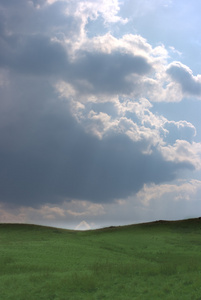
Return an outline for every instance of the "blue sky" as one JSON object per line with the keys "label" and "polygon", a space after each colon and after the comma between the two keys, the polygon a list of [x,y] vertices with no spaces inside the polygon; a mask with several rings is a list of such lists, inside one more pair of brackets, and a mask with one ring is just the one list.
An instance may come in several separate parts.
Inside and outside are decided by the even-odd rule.
{"label": "blue sky", "polygon": [[200,3],[196,1],[147,0],[99,0],[95,1],[83,0],[32,0],[6,1],[0,0],[0,140],[0,222],[17,222],[43,224],[68,228],[95,228],[104,226],[128,224],[163,219],[173,220],[201,216],[201,193],[201,70]]}

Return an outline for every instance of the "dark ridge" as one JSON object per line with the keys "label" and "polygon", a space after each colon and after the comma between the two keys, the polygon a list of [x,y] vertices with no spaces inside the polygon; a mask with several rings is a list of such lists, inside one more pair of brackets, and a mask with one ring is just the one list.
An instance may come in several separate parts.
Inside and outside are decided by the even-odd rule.
{"label": "dark ridge", "polygon": [[55,233],[61,233],[66,231],[70,233],[70,232],[74,232],[75,230],[66,229],[54,227],[52,226],[38,225],[34,224],[20,223],[0,223],[0,229],[7,228],[7,229],[10,228],[13,230],[24,230],[35,231],[46,230],[51,231]]}
{"label": "dark ridge", "polygon": [[[101,228],[89,230],[86,231],[89,232],[107,232],[125,229],[139,227],[143,228],[151,227],[155,227],[163,225],[164,226],[168,225],[169,226],[186,227],[192,225],[201,225],[201,217],[197,217],[199,218],[193,218],[178,220],[158,220],[150,222],[148,222],[133,224],[118,226],[112,226]],[[15,230],[25,229],[30,230],[35,230],[35,231],[44,229],[45,230],[50,230],[54,232],[54,233],[71,232],[86,232],[84,231],[76,230],[59,228],[51,226],[40,225],[21,223],[0,223],[0,229],[7,228],[11,228]]]}
{"label": "dark ridge", "polygon": [[102,231],[106,232],[114,231],[119,229],[121,230],[131,228],[129,229],[140,227],[142,228],[168,226],[174,226],[178,228],[180,227],[182,228],[194,225],[200,225],[201,227],[201,217],[197,217],[199,218],[193,218],[178,220],[158,220],[150,222],[146,222],[142,223],[132,224],[120,226],[111,226],[103,228],[92,230],[93,231]]}

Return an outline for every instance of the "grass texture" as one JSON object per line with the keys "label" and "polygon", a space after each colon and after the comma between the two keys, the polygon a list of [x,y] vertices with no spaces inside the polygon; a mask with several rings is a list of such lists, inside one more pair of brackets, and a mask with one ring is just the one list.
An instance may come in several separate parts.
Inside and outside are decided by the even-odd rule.
{"label": "grass texture", "polygon": [[0,299],[5,300],[43,300],[98,300],[105,299],[126,300],[137,299],[141,300],[152,299],[177,299],[188,300],[192,299],[201,300],[201,218],[173,222],[163,221],[134,225],[101,229],[82,232],[33,225],[17,224],[0,224]]}

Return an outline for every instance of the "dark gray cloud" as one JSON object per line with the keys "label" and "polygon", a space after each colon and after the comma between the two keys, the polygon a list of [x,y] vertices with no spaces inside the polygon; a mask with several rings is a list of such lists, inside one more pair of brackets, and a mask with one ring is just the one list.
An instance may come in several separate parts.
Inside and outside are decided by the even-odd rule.
{"label": "dark gray cloud", "polygon": [[87,92],[100,93],[124,93],[128,94],[134,89],[134,85],[133,81],[127,79],[127,75],[136,74],[140,76],[150,72],[152,68],[145,58],[141,56],[136,56],[115,51],[110,54],[98,52],[82,52],[76,62],[72,66],[72,73],[74,85],[79,89],[79,81],[77,84],[76,80],[83,79],[87,80],[90,84],[90,87],[87,88]]}
{"label": "dark gray cloud", "polygon": [[55,42],[51,42],[50,39],[44,36],[39,35],[29,38],[27,36],[20,50],[14,58],[13,65],[15,71],[22,73],[29,73],[39,75],[57,75],[67,71],[68,69],[68,63],[66,51],[64,49],[59,43]]}
{"label": "dark gray cloud", "polygon": [[[0,65],[5,68],[10,68],[19,73],[24,74],[49,76],[53,76],[62,79],[64,79],[74,85],[75,88],[82,93],[92,93],[96,94],[105,93],[107,94],[122,93],[130,94],[133,90],[135,85],[132,81],[127,79],[127,75],[136,74],[140,76],[145,74],[151,70],[151,66],[149,64],[143,57],[126,54],[118,53],[105,54],[101,53],[93,53],[85,52],[80,59],[77,59],[74,63],[69,62],[67,52],[60,43],[51,41],[48,37],[40,35],[34,35],[36,36],[23,38],[24,40],[17,41],[14,45],[17,50],[13,51],[13,40],[9,45],[4,43],[0,51]],[[88,82],[90,85],[83,84],[83,80]]]}
{"label": "dark gray cloud", "polygon": [[[20,34],[25,35],[30,34],[39,34],[42,32],[47,35],[56,34],[61,37],[61,34],[66,37],[71,37],[75,34],[79,34],[81,22],[78,17],[74,16],[66,16],[65,11],[68,7],[68,3],[64,1],[55,2],[51,5],[47,5],[47,0],[41,1],[35,1],[19,0],[18,2],[14,1],[0,1],[0,10],[1,22],[3,23],[7,33],[12,34]],[[40,9],[37,9],[37,6],[40,6]]]}
{"label": "dark gray cloud", "polygon": [[[59,42],[53,41],[47,36],[37,34],[32,36],[17,36],[10,38],[2,39],[0,42],[1,46],[0,55],[0,65],[5,68],[9,68],[19,73],[27,73],[33,75],[55,76],[66,80],[74,85],[76,89],[81,90],[82,93],[124,93],[129,94],[135,87],[134,81],[128,80],[127,76],[134,74],[142,76],[151,71],[152,67],[143,56],[136,56],[119,52],[113,52],[109,54],[97,52],[92,53],[86,51],[79,54],[77,59],[73,62],[70,63],[66,49]],[[83,80],[88,82],[89,85],[83,84]]]}
{"label": "dark gray cloud", "polygon": [[106,202],[119,198],[126,197],[142,188],[144,183],[153,182],[158,183],[174,179],[178,169],[183,168],[191,168],[191,164],[166,162],[157,150],[153,148],[153,153],[149,155],[142,154],[140,144],[132,141],[123,134],[112,134],[100,140],[94,136],[87,134],[71,115],[67,103],[60,101],[49,83],[40,79],[18,79],[8,91],[4,91],[4,104],[10,100],[10,107],[1,107],[4,115],[0,122],[1,147],[0,152],[0,201],[10,204],[37,205],[48,202],[52,203],[66,199],[85,199],[94,202]]}
{"label": "dark gray cloud", "polygon": [[171,64],[167,70],[167,73],[170,75],[173,80],[180,84],[183,92],[188,95],[193,96],[201,96],[201,80],[198,80],[198,78],[194,76],[193,75],[190,69],[184,65],[178,62],[176,62]]}
{"label": "dark gray cloud", "polygon": [[[33,206],[73,199],[88,200],[94,202],[108,202],[118,198],[125,198],[141,189],[145,183],[159,183],[174,179],[178,170],[185,168],[194,168],[192,163],[168,161],[164,158],[157,148],[153,146],[149,154],[143,154],[144,145],[149,143],[148,131],[143,127],[143,134],[138,133],[139,142],[135,142],[123,131],[119,134],[113,129],[100,140],[97,136],[87,133],[83,125],[77,122],[72,113],[70,100],[61,99],[53,87],[61,79],[71,84],[79,95],[86,95],[90,92],[97,97],[101,94],[130,94],[135,87],[135,83],[129,79],[134,75],[138,79],[149,73],[153,69],[150,63],[144,56],[130,54],[123,50],[114,50],[109,53],[103,53],[97,50],[78,50],[75,54],[74,61],[69,59],[70,51],[62,36],[69,37],[80,33],[81,27],[81,19],[73,16],[64,16],[65,2],[58,2],[50,6],[46,5],[44,1],[33,1],[33,6],[30,1],[20,0],[19,2],[13,1],[0,1],[0,8],[0,60],[1,74],[5,77],[2,84],[0,77],[0,91],[1,95],[0,108],[0,201],[9,204]],[[109,117],[109,106],[105,106],[105,115]],[[42,5],[40,10],[36,8],[37,4]],[[126,122],[131,122],[127,113]],[[98,110],[103,111],[100,104]],[[80,101],[75,97],[75,103]]]}
{"label": "dark gray cloud", "polygon": [[[50,6],[46,5],[40,9],[36,9],[29,1],[21,1],[17,4],[0,3],[0,14],[1,18],[0,31],[0,67],[9,68],[19,73],[29,73],[33,75],[54,75],[58,76],[59,72],[61,77],[66,71],[68,63],[68,58],[66,50],[59,42],[59,38],[63,40],[68,34],[72,35],[72,28],[73,28],[75,35],[79,30],[76,25],[80,23],[71,17],[64,16],[64,9],[67,5],[62,2],[58,2]],[[58,41],[51,39],[58,36]],[[39,5],[46,1],[41,1]]]}
{"label": "dark gray cloud", "polygon": [[[29,2],[21,0],[19,6],[6,4],[0,7],[0,12],[2,19],[0,29],[1,33],[0,40],[0,67],[9,68],[18,73],[36,75],[55,76],[71,82],[81,93],[116,93],[120,92],[128,94],[135,88],[134,82],[126,78],[132,74],[142,76],[150,72],[152,68],[147,59],[139,55],[133,55],[119,51],[114,51],[109,54],[96,51],[91,52],[85,51],[78,51],[73,62],[69,60],[67,47],[63,40],[70,37],[73,41],[73,35],[79,36],[81,28],[81,19],[75,16],[66,16],[64,12],[67,5],[65,2],[57,2],[52,5],[44,5],[41,9],[37,9]],[[83,80],[88,82],[88,85],[83,84]]]}

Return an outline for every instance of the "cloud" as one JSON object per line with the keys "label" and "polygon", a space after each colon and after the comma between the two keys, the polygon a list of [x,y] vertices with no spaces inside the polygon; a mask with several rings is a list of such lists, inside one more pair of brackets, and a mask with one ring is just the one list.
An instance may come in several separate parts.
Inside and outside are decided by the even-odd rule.
{"label": "cloud", "polygon": [[20,210],[11,210],[5,209],[5,208],[1,203],[0,205],[0,222],[3,223],[24,223],[26,218],[26,214],[25,214]]}
{"label": "cloud", "polygon": [[184,94],[184,95],[189,96],[195,96],[199,98],[200,98],[201,94],[201,75],[194,76],[190,68],[186,66],[179,62],[174,62],[170,64],[167,69],[167,72],[175,82],[179,83],[181,87]]}
{"label": "cloud", "polygon": [[[0,133],[1,137],[0,160],[0,200],[7,207],[31,207],[28,213],[43,215],[44,218],[54,220],[59,217],[82,217],[104,214],[103,204],[112,203],[120,199],[125,199],[141,190],[145,184],[159,184],[176,179],[180,170],[194,170],[201,166],[200,154],[201,144],[194,142],[196,130],[192,123],[183,120],[179,121],[169,120],[155,113],[153,107],[155,102],[181,101],[184,93],[199,95],[199,77],[195,78],[188,68],[178,63],[168,64],[168,52],[163,45],[154,47],[139,35],[128,34],[116,37],[110,33],[90,37],[86,31],[87,22],[102,17],[105,28],[111,23],[125,24],[125,19],[118,15],[119,9],[118,1],[21,1],[17,5],[15,1],[0,4],[1,23],[0,56],[0,90],[1,94],[0,113]],[[64,202],[71,203],[72,199],[83,202],[91,202],[91,206],[84,210],[70,207],[61,210],[57,205]]]}
{"label": "cloud", "polygon": [[169,47],[169,48],[172,52],[176,54],[180,57],[182,56],[182,52],[181,52],[176,49],[174,48],[176,47],[170,46]]}
{"label": "cloud", "polygon": [[59,38],[65,37],[67,38],[71,36],[72,37],[77,33],[79,36],[81,28],[83,22],[74,14],[69,15],[65,12],[73,2],[65,1],[56,1],[50,5],[46,5],[48,4],[46,0],[29,1],[23,0],[19,0],[16,6],[15,1],[9,1],[0,4],[0,13],[3,21],[4,30],[4,34],[9,35],[12,39],[12,35],[21,35],[38,34],[42,32],[46,35],[55,35]]}
{"label": "cloud", "polygon": [[[10,207],[7,205],[0,204],[0,222],[5,223],[33,223],[47,225],[51,222],[52,226],[60,226],[66,228],[70,228],[75,229],[78,223],[85,224],[83,221],[83,217],[89,224],[87,225],[96,226],[94,221],[97,217],[98,219],[106,213],[102,204],[98,204],[92,203],[88,201],[83,201],[73,200],[69,202],[65,201],[61,203],[54,204],[46,203],[45,205],[41,205],[37,207],[28,206],[24,206]],[[86,229],[85,227],[82,229]]]}
{"label": "cloud", "polygon": [[195,143],[194,141],[191,145],[189,142],[182,140],[176,140],[175,144],[174,145],[162,146],[161,149],[162,154],[164,158],[168,161],[173,161],[176,163],[183,163],[190,166],[189,167],[189,168],[198,169],[200,169],[201,165],[200,157],[201,149],[201,144],[199,143]]}
{"label": "cloud", "polygon": [[68,69],[68,62],[67,55],[63,47],[57,42],[52,41],[44,36],[39,35],[29,38],[27,37],[24,43],[14,59],[13,65],[9,66],[14,68],[15,72],[35,74],[40,76],[41,75],[48,75],[48,76],[52,75],[57,76],[61,73],[66,69]]}
{"label": "cloud", "polygon": [[153,200],[158,200],[165,196],[170,199],[174,201],[182,200],[193,201],[194,196],[195,196],[200,192],[201,186],[201,181],[193,179],[189,181],[180,181],[175,184],[165,184],[157,185],[153,184],[149,185],[144,185],[143,189],[137,194],[138,199],[142,199],[141,200],[145,205],[149,205],[149,203]]}
{"label": "cloud", "polygon": [[[102,36],[98,35],[92,38],[87,37],[85,28],[88,19],[97,19],[100,13],[107,22],[120,22],[121,18],[112,19],[111,15],[116,16],[119,9],[118,2],[93,2],[81,1],[76,2],[57,1],[49,5],[45,2],[41,2],[38,8],[29,2],[20,1],[18,8],[14,4],[9,6],[2,5],[1,15],[3,20],[1,40],[0,63],[3,68],[8,68],[18,73],[49,77],[53,76],[71,85],[81,95],[87,98],[91,95],[106,94],[112,95],[123,94],[129,95],[137,99],[144,97],[154,102],[167,101],[182,101],[182,91],[199,97],[199,75],[195,77],[180,63],[167,65],[168,52],[163,45],[153,48],[145,39],[138,35],[127,34],[117,38],[108,33]],[[173,69],[177,68],[176,75],[172,75]],[[16,18],[23,21],[14,24]],[[181,72],[185,82],[181,82]],[[167,73],[172,76],[167,77]]]}
{"label": "cloud", "polygon": [[67,208],[69,205],[70,209],[68,208],[66,209],[66,213],[71,216],[77,217],[81,217],[86,216],[84,217],[103,215],[105,212],[102,204],[93,203],[85,201],[75,200],[70,201],[72,202],[66,203]]}
{"label": "cloud", "polygon": [[176,140],[184,140],[189,142],[193,142],[193,140],[196,135],[196,128],[191,123],[186,121],[182,121],[182,120],[177,122],[173,121],[170,121],[166,120],[164,124],[165,138],[164,140],[168,143],[170,144],[174,144]]}
{"label": "cloud", "polygon": [[109,54],[106,53],[96,52],[93,53],[87,52],[79,54],[81,57],[77,59],[72,68],[72,75],[75,79],[75,85],[77,80],[83,79],[87,80],[90,84],[90,89],[86,92],[91,93],[107,93],[111,94],[118,93],[124,93],[128,94],[132,91],[133,87],[133,82],[126,79],[128,75],[135,74],[141,76],[151,71],[151,67],[144,57],[136,55],[126,54],[119,52],[113,52]]}
{"label": "cloud", "polygon": [[[200,217],[200,210],[201,206],[200,201],[201,182],[198,180],[191,179],[193,180],[179,180],[171,183],[155,184],[145,184],[143,188],[136,194],[130,196],[126,199],[120,199],[114,203],[110,203],[104,204],[104,208],[107,213],[102,217],[101,221],[104,226],[139,223],[158,220],[174,220],[197,217]],[[97,218],[97,224],[99,221]]]}
{"label": "cloud", "polygon": [[[64,202],[56,205],[47,204],[37,208],[23,206],[25,207],[9,208],[1,204],[0,209],[0,222],[22,222],[42,224],[46,225],[50,224],[53,226],[76,229],[74,228],[84,221],[92,228],[123,224],[130,224],[150,221],[162,219],[170,220],[194,217],[199,217],[200,205],[199,197],[201,189],[201,182],[198,180],[193,179],[189,180],[179,180],[171,183],[153,184],[145,184],[141,190],[137,194],[131,195],[125,199],[119,199],[114,202],[95,204],[88,202],[74,200],[70,202]],[[82,212],[82,214],[71,214],[70,211],[75,212]]]}
{"label": "cloud", "polygon": [[[167,120],[163,117],[154,115],[151,111],[151,103],[145,99],[135,103],[131,100],[121,102],[116,100],[113,104],[114,111],[112,117],[107,109],[107,114],[102,112],[96,113],[96,102],[93,110],[89,110],[90,114],[87,118],[88,124],[77,121],[72,114],[70,103],[59,98],[56,92],[49,82],[40,78],[17,78],[13,75],[7,78],[8,84],[1,87],[3,97],[0,122],[1,142],[0,158],[1,166],[0,174],[1,186],[1,201],[8,204],[24,205],[37,207],[43,203],[56,203],[73,199],[86,200],[98,203],[104,203],[128,196],[139,191],[145,183],[153,182],[157,184],[174,179],[180,169],[195,169],[200,165],[199,144],[182,141],[178,141],[172,146],[164,144],[163,137]],[[190,123],[181,122],[179,127],[194,128]],[[89,127],[96,128],[96,132],[89,130]],[[130,118],[134,113],[135,121]],[[20,90],[16,88],[20,86]]]}

